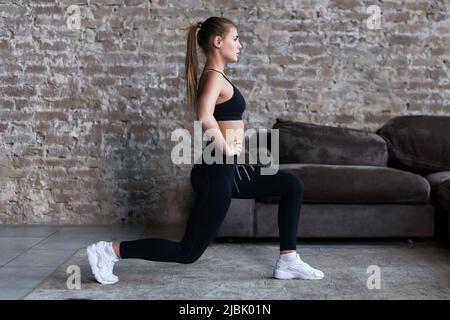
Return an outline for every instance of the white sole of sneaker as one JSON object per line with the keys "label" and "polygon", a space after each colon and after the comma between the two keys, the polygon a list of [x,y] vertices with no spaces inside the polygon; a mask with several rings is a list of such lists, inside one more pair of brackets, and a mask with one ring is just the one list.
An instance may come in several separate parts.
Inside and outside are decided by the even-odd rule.
{"label": "white sole of sneaker", "polygon": [[92,272],[96,280],[101,284],[113,284],[117,282],[118,281],[107,281],[103,279],[100,275],[98,270],[97,265],[98,260],[96,252],[96,246],[97,245],[93,244],[87,247],[87,253],[88,259],[91,269]]}
{"label": "white sole of sneaker", "polygon": [[277,270],[274,273],[274,278],[281,280],[293,280],[297,279],[306,280],[319,280],[323,278],[323,276],[321,277],[307,276],[297,275],[297,276],[292,274],[291,272],[288,272]]}

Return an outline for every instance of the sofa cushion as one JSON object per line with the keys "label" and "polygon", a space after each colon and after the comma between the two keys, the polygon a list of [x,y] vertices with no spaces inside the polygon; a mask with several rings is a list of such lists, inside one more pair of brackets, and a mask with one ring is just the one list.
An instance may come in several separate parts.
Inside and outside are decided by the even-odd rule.
{"label": "sofa cushion", "polygon": [[374,133],[360,130],[304,123],[281,119],[277,119],[276,123],[273,125],[273,129],[279,129],[279,163],[314,163],[323,164],[387,166],[388,156],[386,143],[383,139]]}
{"label": "sofa cushion", "polygon": [[402,116],[391,119],[376,132],[387,141],[391,166],[423,174],[428,173],[450,170],[450,116]]}
{"label": "sofa cushion", "polygon": [[[438,195],[440,204],[446,211],[447,209],[447,219],[449,214],[450,216],[450,180],[446,180],[441,184],[440,185],[438,189]],[[450,231],[449,226],[447,226],[448,230],[449,231]]]}
{"label": "sofa cushion", "polygon": [[440,240],[443,239],[448,240],[449,238],[450,224],[449,226],[450,204],[450,171],[444,171],[426,175],[425,177],[428,181],[431,187],[431,192],[430,197],[431,203],[435,208],[435,238]]}
{"label": "sofa cushion", "polygon": [[[341,238],[396,237],[432,237],[434,226],[434,210],[430,204],[375,204],[371,205],[359,204],[304,204],[301,208],[300,220],[297,231],[297,238]],[[278,204],[256,203],[255,210],[255,237],[259,238],[274,237],[279,237],[279,233],[277,217]]]}
{"label": "sofa cushion", "polygon": [[444,182],[449,181],[450,183],[450,171],[445,171],[441,172],[438,172],[426,175],[425,177],[429,183],[431,187],[431,192],[437,192],[438,187],[444,183]]}
{"label": "sofa cushion", "polygon": [[[304,192],[303,201],[311,203],[364,203],[368,204],[373,203],[403,203],[407,204],[422,203],[426,203],[429,201],[430,189],[429,184],[426,179],[419,175],[408,172],[386,167],[366,166],[351,166],[329,165],[305,164],[282,164],[278,169],[294,174],[303,182],[304,188]],[[261,197],[256,200],[262,202],[278,202],[280,197]]]}

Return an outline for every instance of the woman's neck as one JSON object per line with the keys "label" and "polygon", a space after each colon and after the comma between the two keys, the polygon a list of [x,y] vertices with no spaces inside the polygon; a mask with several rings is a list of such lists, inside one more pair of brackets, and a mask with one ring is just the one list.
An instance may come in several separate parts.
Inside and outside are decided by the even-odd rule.
{"label": "woman's neck", "polygon": [[204,70],[211,69],[219,71],[223,73],[224,73],[224,68],[217,67],[211,66],[206,66],[205,64]]}
{"label": "woman's neck", "polygon": [[223,73],[224,73],[224,70],[225,64],[220,62],[221,61],[215,61],[207,60],[205,64],[204,70],[205,69],[214,69],[219,71]]}

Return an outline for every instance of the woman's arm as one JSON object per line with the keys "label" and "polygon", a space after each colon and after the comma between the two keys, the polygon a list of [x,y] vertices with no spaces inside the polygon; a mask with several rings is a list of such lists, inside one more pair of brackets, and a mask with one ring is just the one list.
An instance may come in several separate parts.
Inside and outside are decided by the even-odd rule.
{"label": "woman's arm", "polygon": [[239,153],[240,151],[236,150],[234,146],[230,147],[226,141],[213,114],[214,112],[216,101],[219,96],[224,83],[224,79],[220,74],[213,72],[206,74],[205,75],[204,87],[200,95],[198,100],[197,119],[201,122],[202,128],[210,140],[214,142],[222,154],[229,156]]}

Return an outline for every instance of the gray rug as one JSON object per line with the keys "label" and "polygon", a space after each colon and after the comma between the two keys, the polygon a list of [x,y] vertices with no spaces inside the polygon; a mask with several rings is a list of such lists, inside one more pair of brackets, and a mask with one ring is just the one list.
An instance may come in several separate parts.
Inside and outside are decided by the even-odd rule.
{"label": "gray rug", "polygon": [[[85,248],[80,250],[48,277],[24,299],[187,299],[191,300],[216,299],[285,299],[289,300],[298,299],[450,299],[450,253],[449,249],[435,246],[383,245],[299,245],[298,250],[304,261],[325,272],[325,278],[321,280],[277,280],[272,278],[273,267],[278,254],[278,245],[269,243],[248,244],[213,243],[196,263],[187,265],[131,259],[123,260],[116,264],[114,271],[121,281],[113,285],[101,285],[95,282],[88,265]],[[81,271],[81,289],[68,289],[66,283],[69,276],[66,270],[69,265],[78,265]],[[373,274],[366,271],[370,265],[377,265],[380,269],[380,289],[367,289],[367,278]]]}

